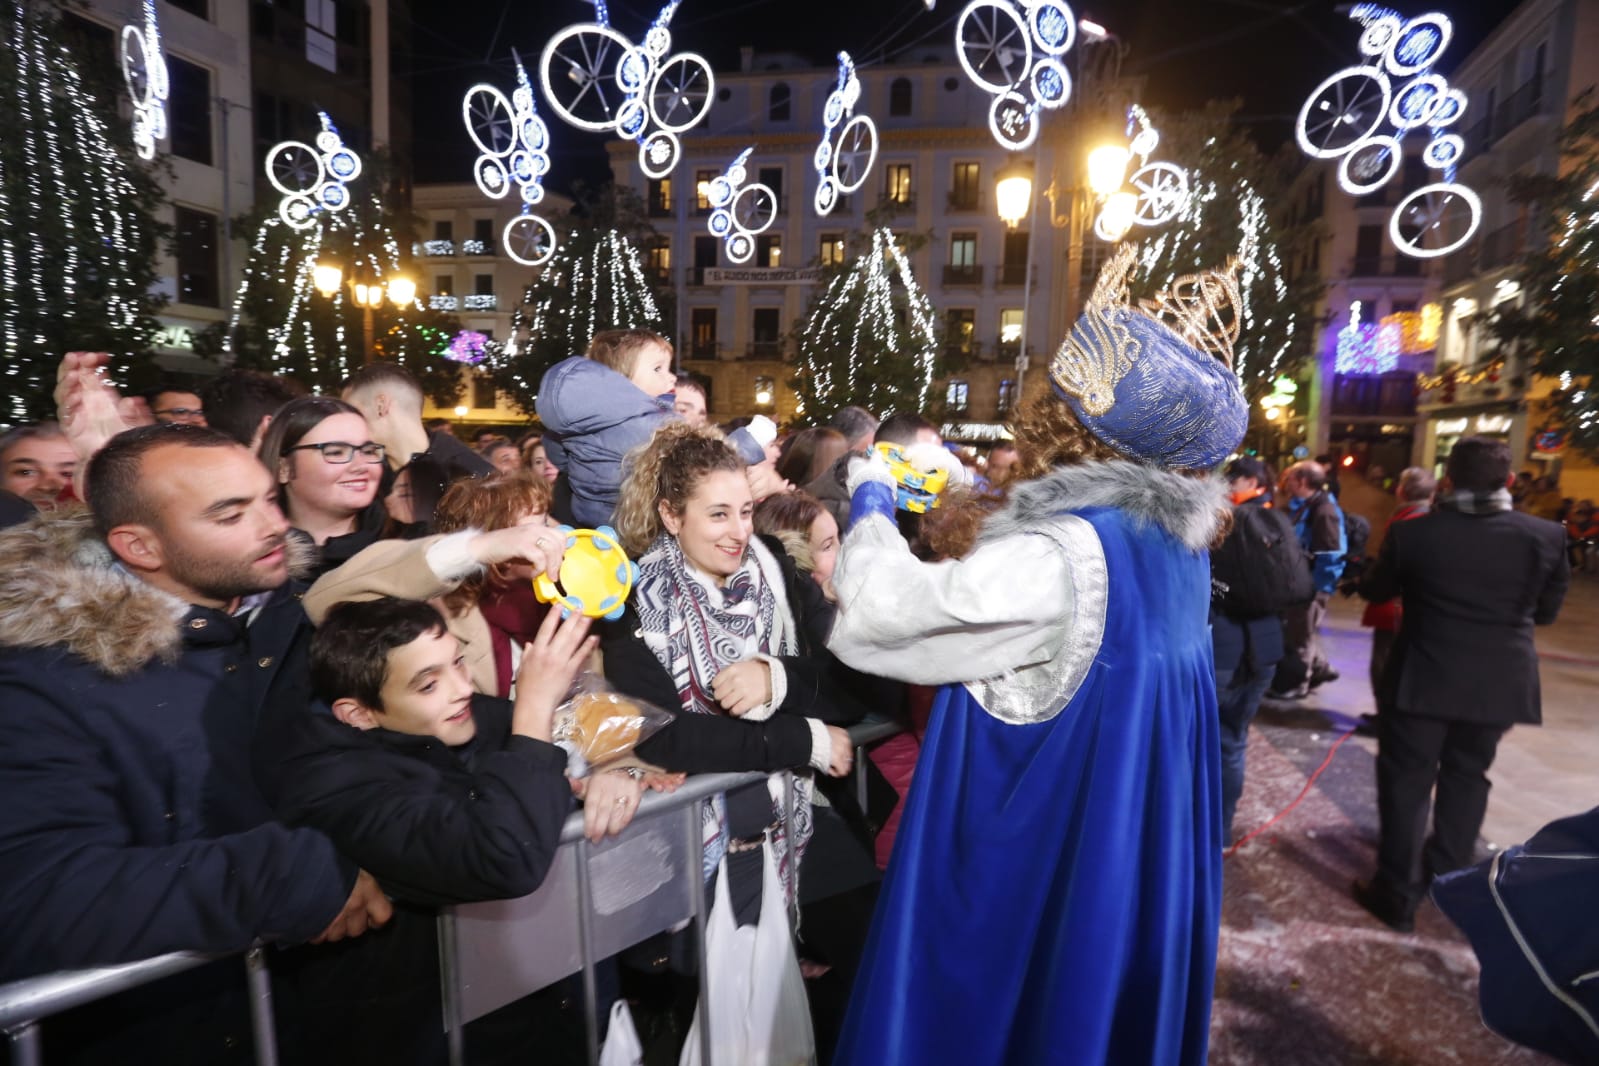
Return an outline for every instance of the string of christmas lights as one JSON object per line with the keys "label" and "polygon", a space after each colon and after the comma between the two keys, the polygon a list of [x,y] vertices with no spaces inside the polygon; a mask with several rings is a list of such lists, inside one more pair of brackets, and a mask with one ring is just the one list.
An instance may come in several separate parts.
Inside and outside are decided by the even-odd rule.
{"label": "string of christmas lights", "polygon": [[[873,233],[871,246],[845,273],[834,278],[800,330],[798,369],[805,386],[806,408],[829,412],[852,403],[880,413],[899,409],[926,410],[937,362],[936,326],[932,302],[914,279],[909,261],[890,230],[882,227]],[[883,371],[885,363],[907,364],[913,384],[908,396]]]}

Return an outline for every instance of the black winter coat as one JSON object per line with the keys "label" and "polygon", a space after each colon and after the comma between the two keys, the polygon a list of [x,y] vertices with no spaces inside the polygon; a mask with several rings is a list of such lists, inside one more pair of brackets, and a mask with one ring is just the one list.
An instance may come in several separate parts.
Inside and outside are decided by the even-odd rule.
{"label": "black winter coat", "polygon": [[1438,507],[1426,515],[1390,526],[1377,560],[1360,584],[1360,594],[1374,603],[1401,596],[1404,606],[1400,630],[1377,694],[1384,708],[1430,717],[1504,727],[1541,723],[1541,701],[1534,627],[1555,621],[1570,578],[1563,529],[1555,523],[1513,511],[1477,515]]}
{"label": "black winter coat", "polygon": [[550,744],[511,733],[511,703],[481,694],[472,699],[477,736],[462,748],[450,748],[433,739],[378,729],[363,731],[343,724],[321,705],[297,715],[283,714],[263,729],[256,743],[256,774],[285,824],[317,828],[378,881],[390,896],[418,904],[437,905],[522,897],[539,888],[555,856],[563,824],[573,805],[564,752]]}
{"label": "black winter coat", "polygon": [[250,775],[250,744],[258,713],[276,694],[302,686],[308,623],[291,586],[270,595],[249,620],[212,609],[189,608],[116,570],[84,518],[65,515],[0,533],[0,836],[0,982],[58,969],[130,961],[176,950],[239,952],[259,938],[295,944],[316,936],[340,912],[357,872],[321,833],[279,824]]}

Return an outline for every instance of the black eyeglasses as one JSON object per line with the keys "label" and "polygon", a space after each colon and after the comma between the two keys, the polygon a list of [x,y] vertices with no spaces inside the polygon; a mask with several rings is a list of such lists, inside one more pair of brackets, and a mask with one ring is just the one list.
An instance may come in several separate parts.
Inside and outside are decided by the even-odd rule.
{"label": "black eyeglasses", "polygon": [[202,417],[204,413],[202,409],[194,409],[180,408],[157,409],[151,412],[156,416],[169,416],[175,419],[186,419]]}
{"label": "black eyeglasses", "polygon": [[309,450],[313,449],[319,451],[324,461],[331,464],[347,464],[351,462],[355,454],[359,453],[366,461],[376,463],[384,461],[386,453],[385,445],[369,442],[360,445],[339,441],[293,446],[287,451]]}

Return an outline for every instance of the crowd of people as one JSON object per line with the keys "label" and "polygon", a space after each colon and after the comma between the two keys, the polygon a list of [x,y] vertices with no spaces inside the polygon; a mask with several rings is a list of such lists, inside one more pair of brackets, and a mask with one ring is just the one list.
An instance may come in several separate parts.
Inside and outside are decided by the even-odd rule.
{"label": "crowd of people", "polygon": [[[711,771],[795,771],[793,804],[766,782],[730,791],[703,807],[704,891],[743,928],[790,922],[815,1055],[839,1063],[1204,1062],[1225,849],[1232,841],[1251,722],[1264,699],[1296,700],[1336,678],[1318,638],[1329,600],[1343,586],[1370,599],[1382,842],[1376,875],[1353,892],[1384,923],[1407,929],[1431,877],[1470,864],[1495,746],[1507,727],[1539,718],[1531,625],[1554,620],[1574,553],[1599,532],[1587,500],[1557,524],[1515,512],[1506,448],[1474,437],[1455,445],[1442,480],[1406,469],[1371,565],[1323,465],[1300,461],[1281,473],[1237,451],[1248,409],[1228,364],[1186,333],[1114,304],[1115,285],[1097,291],[1083,318],[1123,316],[1146,345],[1123,377],[1107,381],[1091,349],[1112,333],[1080,322],[1008,439],[981,456],[946,447],[925,416],[843,408],[821,427],[785,432],[762,416],[709,426],[704,388],[673,373],[671,344],[647,330],[609,330],[544,377],[537,432],[460,441],[447,423],[424,423],[421,388],[397,365],[366,365],[333,397],[251,370],[126,398],[107,382],[105,355],[68,354],[58,377],[59,419],[0,435],[0,865],[0,981],[183,950],[223,954],[269,943],[285,1062],[443,1062],[436,914],[444,905],[526,896],[544,881],[573,809],[594,841],[623,832],[644,795]],[[248,1002],[236,969],[214,968],[66,1014],[48,1033],[60,1061],[248,1061]],[[574,984],[534,994],[466,1027],[469,1061],[582,1061]],[[569,527],[611,526],[640,572],[620,617],[601,622],[539,602],[532,579],[560,576]],[[598,1014],[619,998],[662,1007],[658,1038],[680,1042],[700,963],[683,932],[663,935],[600,965]],[[624,759],[586,772],[556,740],[558,709],[578,686],[600,686],[667,715]],[[846,728],[875,710],[907,725],[869,761],[864,792],[844,783],[855,756]],[[951,482],[937,509],[911,510],[876,444]]]}

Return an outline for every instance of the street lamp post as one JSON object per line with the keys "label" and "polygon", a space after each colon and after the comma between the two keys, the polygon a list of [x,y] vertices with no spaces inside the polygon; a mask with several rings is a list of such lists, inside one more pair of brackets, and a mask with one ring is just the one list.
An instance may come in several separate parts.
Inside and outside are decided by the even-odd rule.
{"label": "street lamp post", "polygon": [[[348,280],[352,303],[362,309],[363,337],[363,363],[369,364],[374,361],[375,347],[373,311],[384,304],[386,299],[395,306],[403,308],[414,304],[416,296],[416,283],[404,274],[391,275],[386,279],[372,278],[364,273],[358,273]],[[335,259],[321,259],[312,266],[312,285],[325,297],[332,298],[344,282],[344,269]]]}

